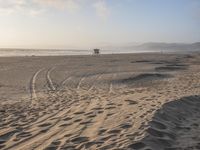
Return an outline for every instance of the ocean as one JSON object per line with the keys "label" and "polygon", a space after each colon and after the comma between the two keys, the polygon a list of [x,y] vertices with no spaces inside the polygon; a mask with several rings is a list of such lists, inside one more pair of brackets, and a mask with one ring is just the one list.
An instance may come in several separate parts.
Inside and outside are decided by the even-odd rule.
{"label": "ocean", "polygon": [[[91,55],[93,54],[93,50],[73,50],[57,49],[13,49],[2,49],[4,48],[0,49],[0,57],[5,57],[22,56],[56,56],[73,55]],[[129,53],[137,53],[152,52],[156,52],[154,51],[143,51],[125,50],[100,50],[101,54],[112,54]]]}

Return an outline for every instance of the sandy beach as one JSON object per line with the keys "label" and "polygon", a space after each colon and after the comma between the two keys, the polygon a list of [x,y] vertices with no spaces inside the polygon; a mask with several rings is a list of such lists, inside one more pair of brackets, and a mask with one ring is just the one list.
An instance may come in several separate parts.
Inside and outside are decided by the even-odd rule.
{"label": "sandy beach", "polygon": [[196,150],[200,149],[200,53],[186,54],[174,54],[146,53],[144,54],[123,54],[92,56],[45,56],[41,57],[37,56],[23,57],[0,57],[0,149],[5,150],[95,150]]}

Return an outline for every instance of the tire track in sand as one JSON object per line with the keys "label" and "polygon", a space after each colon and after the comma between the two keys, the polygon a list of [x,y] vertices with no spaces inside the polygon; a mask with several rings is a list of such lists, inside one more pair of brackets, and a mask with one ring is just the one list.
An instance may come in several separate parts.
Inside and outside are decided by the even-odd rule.
{"label": "tire track in sand", "polygon": [[118,66],[117,72],[113,74],[112,75],[109,87],[109,94],[114,94],[115,92],[113,86],[113,81],[111,80],[113,80],[118,76],[116,75],[120,72],[120,68]]}
{"label": "tire track in sand", "polygon": [[53,67],[48,70],[46,75],[47,83],[48,86],[51,91],[55,91],[56,89],[53,83],[50,75],[51,73],[56,67]]}
{"label": "tire track in sand", "polygon": [[[93,83],[89,89],[88,90],[88,91],[92,91],[95,87],[95,83],[97,82],[93,82]],[[102,78],[103,74],[101,74],[97,76],[96,81],[98,81]]]}
{"label": "tire track in sand", "polygon": [[109,87],[109,92],[107,93],[111,93],[109,94],[114,93],[115,93],[113,87],[113,81],[112,81],[116,76],[116,74],[112,74],[112,75]]}
{"label": "tire track in sand", "polygon": [[78,88],[79,90],[82,83],[85,79],[87,77],[83,76],[80,80],[77,86],[77,90]]}
{"label": "tire track in sand", "polygon": [[39,73],[45,69],[43,68],[41,69],[38,70],[38,71],[34,73],[33,77],[31,79],[30,84],[30,88],[31,100],[33,100],[37,99],[36,91],[35,87],[36,81],[36,79]]}

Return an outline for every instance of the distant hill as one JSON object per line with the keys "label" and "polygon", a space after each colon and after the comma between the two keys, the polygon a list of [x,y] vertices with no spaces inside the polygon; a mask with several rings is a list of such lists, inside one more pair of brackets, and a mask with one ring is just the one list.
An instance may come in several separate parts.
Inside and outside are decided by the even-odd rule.
{"label": "distant hill", "polygon": [[119,50],[136,51],[167,51],[171,51],[169,52],[176,51],[194,51],[200,51],[200,42],[193,43],[189,44],[183,43],[162,43],[150,42],[152,43],[134,44],[136,43],[121,46],[110,46],[102,47],[102,49],[115,50]]}
{"label": "distant hill", "polygon": [[128,48],[132,48],[138,50],[148,50],[163,51],[200,51],[200,42],[196,42],[198,43],[187,44],[183,43],[146,43],[136,46],[130,47]]}

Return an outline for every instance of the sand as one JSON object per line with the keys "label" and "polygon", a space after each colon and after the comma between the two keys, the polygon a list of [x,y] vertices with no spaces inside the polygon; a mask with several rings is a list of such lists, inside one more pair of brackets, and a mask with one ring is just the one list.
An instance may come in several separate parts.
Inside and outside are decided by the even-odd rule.
{"label": "sand", "polygon": [[0,149],[6,150],[10,149],[15,150],[30,150],[34,149],[39,150],[54,150],[58,149],[67,150],[104,150],[108,149],[115,150],[181,150],[200,149],[200,54],[196,53],[190,54],[171,54],[148,53],[144,54],[131,54],[88,56],[77,56],[27,57],[0,57]]}

